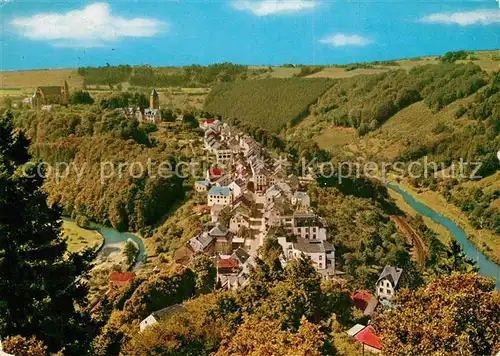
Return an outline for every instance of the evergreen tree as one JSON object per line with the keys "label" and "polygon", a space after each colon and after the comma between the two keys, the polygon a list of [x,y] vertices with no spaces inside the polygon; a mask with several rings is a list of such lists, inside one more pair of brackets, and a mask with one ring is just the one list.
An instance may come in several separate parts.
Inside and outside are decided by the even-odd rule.
{"label": "evergreen tree", "polygon": [[82,354],[86,343],[90,325],[87,315],[82,312],[87,300],[87,287],[81,280],[90,267],[94,254],[93,250],[86,250],[81,254],[67,254],[66,242],[61,236],[61,214],[58,207],[48,207],[47,202],[47,195],[42,191],[43,177],[36,172],[36,167],[29,163],[28,145],[29,141],[22,133],[14,131],[12,113],[8,110],[0,120],[0,335],[5,337],[11,335],[20,335],[28,338],[34,336],[45,344],[51,352],[65,348],[65,352]]}

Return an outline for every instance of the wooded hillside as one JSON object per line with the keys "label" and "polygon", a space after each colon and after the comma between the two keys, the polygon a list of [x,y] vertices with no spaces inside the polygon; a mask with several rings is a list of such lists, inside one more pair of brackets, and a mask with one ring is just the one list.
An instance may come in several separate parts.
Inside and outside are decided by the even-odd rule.
{"label": "wooded hillside", "polygon": [[235,119],[248,126],[259,127],[277,134],[288,125],[294,125],[308,114],[308,109],[334,82],[327,79],[305,79],[301,78],[283,79],[274,78],[255,81],[244,81],[217,85],[208,96],[205,103],[204,110],[227,119]]}
{"label": "wooded hillside", "polygon": [[[16,113],[16,125],[25,131],[32,140],[31,151],[39,159],[53,166],[45,168],[50,175],[44,184],[51,202],[57,202],[64,208],[64,214],[76,218],[81,217],[125,231],[137,231],[144,232],[160,220],[184,194],[183,181],[174,174],[161,177],[157,174],[161,162],[170,162],[174,168],[177,160],[193,153],[189,146],[182,145],[182,139],[188,140],[197,138],[197,133],[186,127],[181,126],[171,129],[163,135],[156,133],[157,127],[151,124],[142,124],[135,120],[125,118],[120,110],[102,110],[96,106],[73,106],[69,108],[58,108],[52,112],[25,110]],[[54,168],[57,163],[67,163],[71,167],[65,174],[65,166],[60,166],[61,179],[56,180]],[[150,176],[147,170],[149,163],[155,176]],[[119,169],[121,163],[121,174]]]}

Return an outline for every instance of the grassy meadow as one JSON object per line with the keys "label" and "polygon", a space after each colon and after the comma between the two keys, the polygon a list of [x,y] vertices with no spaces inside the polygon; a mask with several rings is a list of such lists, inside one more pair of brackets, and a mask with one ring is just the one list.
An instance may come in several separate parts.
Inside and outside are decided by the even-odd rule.
{"label": "grassy meadow", "polygon": [[70,221],[63,221],[62,229],[63,237],[67,238],[68,250],[70,252],[78,252],[88,247],[93,247],[98,246],[102,243],[103,239],[102,235],[97,232],[93,230],[89,230],[81,228],[75,223]]}

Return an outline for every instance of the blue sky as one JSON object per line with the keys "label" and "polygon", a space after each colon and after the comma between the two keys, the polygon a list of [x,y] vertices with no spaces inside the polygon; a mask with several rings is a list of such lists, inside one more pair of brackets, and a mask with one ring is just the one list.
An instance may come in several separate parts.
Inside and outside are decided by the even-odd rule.
{"label": "blue sky", "polygon": [[299,63],[330,64],[392,59],[444,53],[451,50],[500,49],[500,7],[496,1],[396,0],[331,1],[309,0],[192,0],[120,1],[98,2],[94,1],[0,0],[2,49],[0,68],[4,70],[90,66],[110,64],[146,64],[167,66],[191,64],[207,64],[226,61],[244,64],[270,64]]}

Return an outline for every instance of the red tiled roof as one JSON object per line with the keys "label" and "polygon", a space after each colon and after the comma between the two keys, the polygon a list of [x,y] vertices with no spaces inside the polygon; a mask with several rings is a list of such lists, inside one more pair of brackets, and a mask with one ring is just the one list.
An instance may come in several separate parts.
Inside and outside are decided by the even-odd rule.
{"label": "red tiled roof", "polygon": [[361,291],[356,291],[351,294],[350,298],[354,305],[359,308],[359,309],[364,310],[367,306],[372,297],[372,296],[369,291],[365,290],[359,290]]}
{"label": "red tiled roof", "polygon": [[217,262],[217,268],[238,268],[239,266],[239,262],[237,259],[233,258],[228,258],[226,259],[222,259]]}
{"label": "red tiled roof", "polygon": [[212,176],[218,176],[222,175],[222,170],[218,168],[213,168],[209,170],[209,174]]}
{"label": "red tiled roof", "polygon": [[136,275],[135,273],[131,272],[120,273],[120,272],[115,271],[111,273],[109,280],[113,282],[124,282],[132,280]]}
{"label": "red tiled roof", "polygon": [[211,119],[207,119],[205,122],[208,124],[211,124],[216,120],[212,118]]}
{"label": "red tiled roof", "polygon": [[356,339],[363,344],[365,344],[379,350],[381,350],[382,346],[380,337],[376,336],[372,326],[368,326],[362,330],[358,333],[355,336]]}

